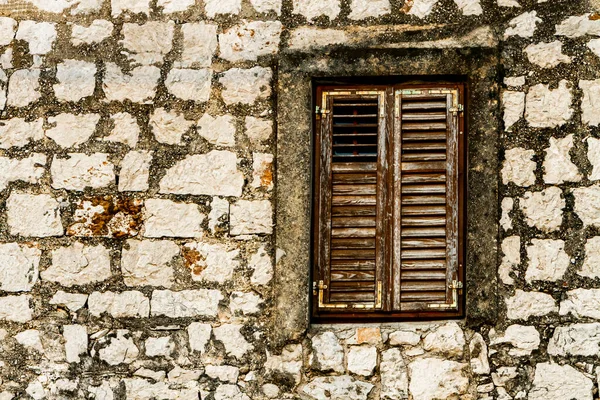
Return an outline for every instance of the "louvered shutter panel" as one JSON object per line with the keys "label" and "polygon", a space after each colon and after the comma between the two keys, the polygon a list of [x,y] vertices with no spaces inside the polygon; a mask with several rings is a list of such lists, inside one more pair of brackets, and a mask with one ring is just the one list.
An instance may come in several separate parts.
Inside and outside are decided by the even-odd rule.
{"label": "louvered shutter panel", "polygon": [[317,195],[318,205],[317,229],[315,237],[316,257],[318,267],[314,284],[314,293],[317,297],[316,306],[318,311],[337,310],[350,310],[355,311],[380,309],[382,305],[382,268],[384,264],[383,224],[385,200],[382,162],[386,159],[385,128],[385,90],[349,90],[322,91],[321,108],[318,112],[319,135],[317,139],[317,150],[319,155]]}
{"label": "louvered shutter panel", "polygon": [[403,89],[396,91],[394,157],[394,213],[393,265],[394,309],[402,312],[417,311],[442,311],[457,312],[459,307],[458,294],[461,288],[459,265],[462,260],[459,242],[459,220],[461,216],[459,186],[459,170],[461,166],[459,121],[461,108],[459,101],[459,88],[419,88],[415,89]]}

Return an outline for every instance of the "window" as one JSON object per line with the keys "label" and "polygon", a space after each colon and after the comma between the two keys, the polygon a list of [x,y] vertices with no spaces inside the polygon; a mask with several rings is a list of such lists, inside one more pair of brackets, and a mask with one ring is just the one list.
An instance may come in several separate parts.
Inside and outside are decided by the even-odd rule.
{"label": "window", "polygon": [[318,86],[316,90],[316,112],[314,150],[313,269],[312,307],[314,320],[319,322],[376,319],[444,318],[461,316],[464,308],[462,295],[464,251],[466,136],[463,117],[464,85],[453,83],[429,83],[427,84]]}

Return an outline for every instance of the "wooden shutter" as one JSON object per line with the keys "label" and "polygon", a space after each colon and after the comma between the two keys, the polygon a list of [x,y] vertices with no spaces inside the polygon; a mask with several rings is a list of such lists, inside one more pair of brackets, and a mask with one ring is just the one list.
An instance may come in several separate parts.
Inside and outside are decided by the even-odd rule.
{"label": "wooden shutter", "polygon": [[459,222],[462,218],[460,188],[463,177],[458,173],[462,166],[460,143],[462,133],[459,129],[459,121],[462,108],[459,102],[461,92],[458,87],[448,88],[427,88],[401,89],[396,91],[394,147],[394,199],[393,270],[394,309],[401,311],[444,311],[455,312],[459,310],[458,293],[462,287],[461,276],[462,253],[459,241]]}
{"label": "wooden shutter", "polygon": [[345,309],[355,311],[380,309],[382,304],[382,292],[384,245],[383,224],[385,201],[385,183],[382,177],[386,157],[385,110],[385,90],[345,90],[323,90],[321,97],[318,122],[317,152],[319,159],[317,168],[318,174],[317,215],[315,241],[317,269],[314,285],[317,311]]}

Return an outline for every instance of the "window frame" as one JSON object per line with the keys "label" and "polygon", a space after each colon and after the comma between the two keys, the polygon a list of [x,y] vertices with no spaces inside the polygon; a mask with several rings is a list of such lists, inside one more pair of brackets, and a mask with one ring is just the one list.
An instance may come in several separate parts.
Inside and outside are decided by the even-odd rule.
{"label": "window frame", "polygon": [[390,168],[386,171],[380,171],[380,164],[377,170],[378,178],[385,175],[384,185],[391,198],[394,194],[394,182],[397,175],[392,169],[394,148],[400,144],[395,142],[400,139],[400,122],[401,114],[398,109],[402,91],[425,89],[457,90],[457,103],[465,108],[456,114],[457,144],[457,189],[456,198],[458,215],[456,280],[460,283],[461,288],[453,291],[452,286],[455,281],[447,280],[447,303],[452,303],[453,295],[457,295],[457,307],[448,309],[430,309],[401,311],[393,309],[394,297],[399,280],[394,284],[392,259],[394,234],[389,226],[396,226],[393,220],[399,210],[395,209],[390,200],[385,199],[386,213],[394,216],[385,218],[387,230],[383,233],[379,232],[376,239],[378,243],[385,242],[382,271],[377,271],[377,276],[383,277],[381,308],[375,307],[368,309],[347,308],[343,309],[328,309],[318,307],[319,297],[322,293],[317,286],[323,276],[318,276],[319,266],[315,265],[322,247],[318,243],[320,219],[320,195],[319,191],[320,155],[320,124],[324,122],[318,113],[313,113],[313,163],[312,184],[311,269],[310,318],[313,323],[352,322],[382,322],[416,320],[431,320],[465,317],[465,297],[462,289],[465,279],[467,208],[466,204],[468,160],[466,117],[467,82],[425,76],[418,79],[407,77],[378,78],[376,84],[360,83],[361,77],[347,78],[328,78],[336,83],[322,83],[317,80],[313,82],[313,109],[319,110],[327,106],[322,104],[324,91],[344,90],[353,91],[383,91],[385,112],[380,133],[386,135],[382,139],[388,146],[386,155]]}

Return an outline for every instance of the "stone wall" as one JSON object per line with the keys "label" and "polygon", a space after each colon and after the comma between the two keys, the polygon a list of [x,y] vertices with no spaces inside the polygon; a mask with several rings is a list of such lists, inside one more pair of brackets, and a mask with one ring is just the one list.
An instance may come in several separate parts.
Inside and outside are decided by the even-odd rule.
{"label": "stone wall", "polygon": [[[600,374],[600,1],[546,1],[546,0],[0,0],[0,399],[597,399]],[[467,280],[468,311],[466,320],[365,325],[308,326],[307,311],[287,318],[284,297],[306,304],[308,291],[286,291],[308,275],[280,273],[307,257],[284,250],[293,239],[276,238],[276,228],[308,212],[307,199],[298,196],[298,208],[278,209],[278,176],[290,163],[285,149],[299,144],[277,140],[277,127],[298,120],[298,130],[309,130],[310,96],[300,100],[304,108],[282,100],[297,88],[280,85],[295,64],[319,54],[321,61],[301,70],[343,70],[345,64],[370,75],[390,75],[379,63],[362,64],[361,54],[415,56],[413,74],[436,74],[445,69],[424,62],[449,50],[496,65],[487,97],[468,109],[469,141],[500,144],[470,155],[472,185],[481,194],[486,190],[479,177],[484,169],[498,178],[490,188],[498,207],[478,213],[472,226],[486,227],[501,250],[496,256],[474,248],[467,266],[467,276],[496,275],[479,266],[493,262],[497,276],[488,277],[497,299]],[[291,195],[299,193],[293,179],[280,183]],[[305,183],[311,170],[293,170],[292,176]],[[475,305],[486,304],[485,318],[473,318]],[[475,62],[467,78],[485,74]],[[501,108],[501,116],[483,110]]]}

